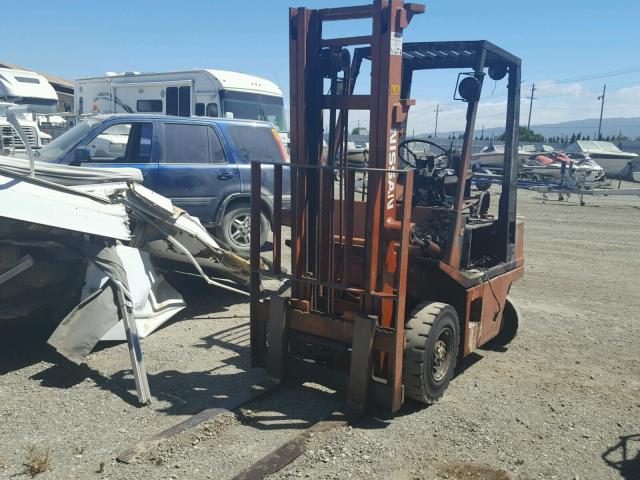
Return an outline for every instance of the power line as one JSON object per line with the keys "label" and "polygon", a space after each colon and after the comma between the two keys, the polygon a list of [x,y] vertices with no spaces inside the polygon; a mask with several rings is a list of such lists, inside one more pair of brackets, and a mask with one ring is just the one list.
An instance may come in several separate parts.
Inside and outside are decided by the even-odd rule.
{"label": "power line", "polygon": [[556,80],[546,80],[535,82],[540,85],[557,84],[563,84],[591,80],[604,78],[628,74],[638,72],[640,72],[640,66],[635,66],[613,71],[596,74],[591,74]]}

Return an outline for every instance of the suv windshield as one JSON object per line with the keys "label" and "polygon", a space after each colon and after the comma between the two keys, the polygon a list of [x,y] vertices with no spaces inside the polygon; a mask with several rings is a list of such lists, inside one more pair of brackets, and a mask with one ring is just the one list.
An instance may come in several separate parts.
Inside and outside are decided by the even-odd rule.
{"label": "suv windshield", "polygon": [[54,162],[64,155],[79,141],[86,136],[89,131],[103,120],[96,118],[90,118],[78,124],[47,145],[44,146],[35,153],[39,161],[50,162]]}
{"label": "suv windshield", "polygon": [[227,113],[232,113],[234,118],[243,119],[268,121],[277,127],[280,132],[286,132],[286,127],[284,117],[284,109],[282,97],[249,93],[226,91],[221,91],[220,93],[222,104],[223,115]]}

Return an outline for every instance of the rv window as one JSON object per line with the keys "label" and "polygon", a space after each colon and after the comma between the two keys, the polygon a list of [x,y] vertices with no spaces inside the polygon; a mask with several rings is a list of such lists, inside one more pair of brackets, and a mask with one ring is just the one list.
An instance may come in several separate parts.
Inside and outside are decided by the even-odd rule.
{"label": "rv window", "polygon": [[206,109],[206,116],[211,117],[217,117],[219,116],[217,104],[213,103],[208,103]]}
{"label": "rv window", "polygon": [[276,96],[230,91],[221,91],[220,96],[222,103],[222,110],[225,114],[229,112],[234,113],[234,118],[263,120],[272,122],[281,131],[285,131],[284,110],[282,97]]}
{"label": "rv window", "polygon": [[179,111],[178,106],[178,87],[168,87],[166,90],[166,115],[178,115]]}
{"label": "rv window", "polygon": [[22,83],[40,84],[40,80],[36,78],[24,77],[18,76],[13,77],[18,81]]}
{"label": "rv window", "polygon": [[163,113],[163,104],[162,100],[137,100],[137,111],[145,113]]}
{"label": "rv window", "polygon": [[214,163],[225,163],[227,162],[224,150],[217,134],[213,128],[209,128],[209,142],[211,161]]}
{"label": "rv window", "polygon": [[152,139],[152,134],[153,128],[152,123],[137,123],[116,124],[107,128],[89,142],[88,146],[90,153],[91,160],[95,162],[124,163],[147,163],[151,161]]}
{"label": "rv window", "polygon": [[196,103],[195,108],[195,115],[198,116],[204,116],[205,112],[205,107],[204,103]]}
{"label": "rv window", "polygon": [[190,86],[179,87],[179,115],[185,117],[191,116],[191,105]]}
{"label": "rv window", "polygon": [[177,124],[167,123],[164,127],[164,142],[165,146],[164,163],[209,163],[209,152],[208,127],[203,125]]}
{"label": "rv window", "polygon": [[244,125],[228,125],[228,129],[240,153],[243,162],[248,163],[255,160],[258,161],[282,162],[283,158],[273,132],[270,128],[264,127],[252,127]]}

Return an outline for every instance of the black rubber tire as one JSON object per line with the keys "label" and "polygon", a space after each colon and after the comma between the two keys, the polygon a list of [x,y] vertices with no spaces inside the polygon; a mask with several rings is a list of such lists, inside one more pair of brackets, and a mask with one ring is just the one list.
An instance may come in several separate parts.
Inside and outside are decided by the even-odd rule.
{"label": "black rubber tire", "polygon": [[498,335],[489,342],[491,346],[503,347],[509,344],[516,336],[518,331],[520,314],[518,309],[511,298],[512,297],[507,296],[504,309],[502,324]]}
{"label": "black rubber tire", "polygon": [[[458,316],[454,308],[450,305],[438,302],[421,302],[413,311],[405,327],[405,339],[403,380],[405,388],[405,396],[413,400],[427,405],[435,403],[442,397],[454,374],[458,355],[460,334]],[[450,336],[450,349],[447,354],[447,364],[444,375],[439,379],[434,379],[434,355],[437,342],[442,334]]]}
{"label": "black rubber tire", "polygon": [[[237,253],[243,256],[249,256],[250,252],[250,245],[248,241],[238,241],[232,237],[232,222],[236,219],[246,217],[250,217],[251,211],[250,207],[244,203],[236,206],[231,206],[225,213],[220,223],[216,228],[216,234],[220,240]],[[261,249],[267,240],[270,227],[269,221],[265,215],[261,212],[261,239],[260,243]]]}

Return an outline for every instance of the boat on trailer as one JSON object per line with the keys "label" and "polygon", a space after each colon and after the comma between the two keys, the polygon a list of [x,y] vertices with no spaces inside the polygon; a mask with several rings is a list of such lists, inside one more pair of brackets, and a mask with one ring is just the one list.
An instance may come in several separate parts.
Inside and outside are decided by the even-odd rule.
{"label": "boat on trailer", "polygon": [[568,146],[565,151],[574,159],[584,159],[589,158],[599,164],[605,171],[608,177],[613,177],[634,178],[639,175],[633,173],[640,168],[633,165],[640,162],[640,156],[636,153],[623,151],[612,142],[587,140],[580,140]]}

